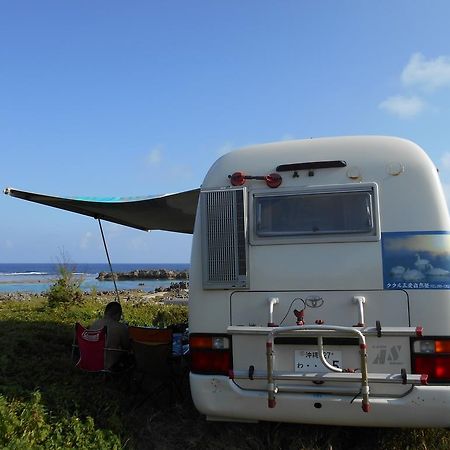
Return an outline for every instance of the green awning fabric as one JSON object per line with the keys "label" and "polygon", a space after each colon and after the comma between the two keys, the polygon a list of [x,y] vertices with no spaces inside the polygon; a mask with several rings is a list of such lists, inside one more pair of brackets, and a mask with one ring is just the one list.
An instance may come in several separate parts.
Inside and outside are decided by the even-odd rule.
{"label": "green awning fabric", "polygon": [[161,230],[192,234],[200,189],[171,194],[150,197],[114,198],[75,197],[69,198],[57,197],[23,191],[11,188],[5,188],[4,193],[11,196],[65,210],[93,217],[99,219],[146,231],[153,230]]}

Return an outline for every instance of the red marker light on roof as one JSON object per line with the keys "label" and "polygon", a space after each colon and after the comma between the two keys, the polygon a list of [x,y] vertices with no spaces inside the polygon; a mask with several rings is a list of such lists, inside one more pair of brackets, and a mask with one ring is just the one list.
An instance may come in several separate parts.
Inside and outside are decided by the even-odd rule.
{"label": "red marker light on roof", "polygon": [[244,185],[246,178],[245,180],[245,176],[243,172],[236,172],[229,176],[231,184],[234,186],[240,186]]}
{"label": "red marker light on roof", "polygon": [[266,176],[258,176],[246,175],[242,172],[234,172],[233,174],[228,176],[232,185],[235,186],[240,186],[244,185],[247,179],[252,180],[262,180],[266,181],[267,186],[271,188],[276,188],[280,186],[282,182],[282,177],[277,173],[272,173]]}
{"label": "red marker light on roof", "polygon": [[272,188],[276,188],[280,186],[282,182],[282,177],[277,173],[271,173],[265,177],[265,180],[268,187]]}

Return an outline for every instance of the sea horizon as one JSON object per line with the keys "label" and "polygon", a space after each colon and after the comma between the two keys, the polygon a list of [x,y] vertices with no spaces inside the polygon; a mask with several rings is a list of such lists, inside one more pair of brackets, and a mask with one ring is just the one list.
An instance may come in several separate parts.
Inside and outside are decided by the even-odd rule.
{"label": "sea horizon", "polygon": [[[47,291],[57,278],[59,273],[58,268],[62,265],[68,266],[73,273],[82,279],[81,290],[88,291],[94,289],[98,291],[114,291],[114,283],[110,281],[101,281],[96,278],[100,272],[111,272],[108,263],[78,263],[74,262],[62,263],[0,263],[0,293],[24,292],[35,293],[41,293]],[[151,270],[162,269],[180,271],[189,270],[190,263],[115,263],[111,265],[114,272],[128,272],[136,270]],[[175,280],[116,280],[118,290],[139,289],[148,292],[153,292],[156,288],[169,286]]]}

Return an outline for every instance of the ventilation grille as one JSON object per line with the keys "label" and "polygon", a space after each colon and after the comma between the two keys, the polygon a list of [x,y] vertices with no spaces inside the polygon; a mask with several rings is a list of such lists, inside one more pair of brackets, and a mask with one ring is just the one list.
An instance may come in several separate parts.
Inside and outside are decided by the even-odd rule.
{"label": "ventilation grille", "polygon": [[245,188],[201,192],[202,217],[204,234],[203,232],[203,273],[204,287],[208,289],[240,288],[247,287],[247,250],[246,227],[246,201]]}

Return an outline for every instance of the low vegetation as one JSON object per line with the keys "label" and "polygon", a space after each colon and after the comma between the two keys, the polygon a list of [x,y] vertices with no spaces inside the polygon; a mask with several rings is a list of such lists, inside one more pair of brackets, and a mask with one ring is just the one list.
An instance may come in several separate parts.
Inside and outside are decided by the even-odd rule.
{"label": "low vegetation", "polygon": [[83,293],[80,287],[83,280],[81,277],[77,277],[67,264],[59,264],[58,267],[59,275],[57,279],[50,287],[47,293],[47,299],[49,307],[55,307],[63,303],[67,304],[80,302],[82,299]]}
{"label": "low vegetation", "polygon": [[[180,378],[181,395],[172,404],[164,395],[142,403],[142,395],[126,378],[106,379],[95,375],[83,373],[74,367],[71,356],[74,323],[78,321],[86,325],[102,313],[105,305],[113,297],[91,295],[82,297],[80,301],[50,304],[45,297],[31,297],[27,300],[15,301],[8,299],[0,300],[0,448],[11,449],[118,449],[122,448],[135,449],[331,449],[450,449],[450,433],[444,430],[415,430],[346,428],[270,423],[251,424],[209,423],[194,409],[186,380]],[[172,324],[186,321],[187,310],[186,306],[162,305],[132,297],[122,303],[126,320],[131,324],[151,325],[157,323]]]}

